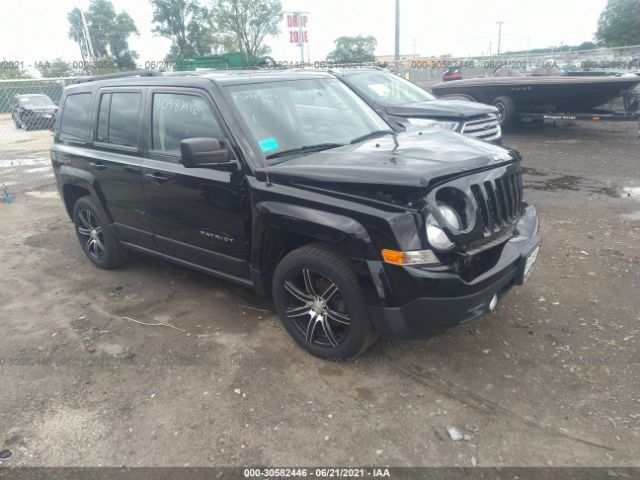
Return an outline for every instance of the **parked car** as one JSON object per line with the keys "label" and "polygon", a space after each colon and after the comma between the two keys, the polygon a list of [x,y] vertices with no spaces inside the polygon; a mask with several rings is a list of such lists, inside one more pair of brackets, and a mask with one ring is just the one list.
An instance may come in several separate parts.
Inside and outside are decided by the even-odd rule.
{"label": "parked car", "polygon": [[446,81],[459,80],[463,78],[459,67],[449,67],[449,68],[445,70],[442,77],[442,81]]}
{"label": "parked car", "polygon": [[57,107],[53,101],[45,94],[23,94],[21,95],[15,95],[12,106],[12,118],[16,128],[23,128],[26,130],[42,128],[51,129],[54,123]]}
{"label": "parked car", "polygon": [[389,123],[397,129],[403,130],[409,126],[432,127],[458,132],[475,138],[500,144],[502,135],[501,128],[498,121],[498,110],[492,106],[461,99],[439,99],[413,83],[387,71],[370,68],[355,68],[351,69],[332,70],[331,73],[352,89]]}
{"label": "parked car", "polygon": [[427,335],[470,320],[491,309],[513,286],[523,284],[531,273],[540,242],[536,209],[523,201],[520,156],[514,151],[436,128],[395,133],[385,120],[342,83],[327,73],[216,74],[168,76],[139,72],[137,76],[107,75],[65,88],[61,101],[61,113],[56,120],[51,158],[59,191],[86,256],[100,269],[121,266],[130,250],[153,255],[254,289],[256,293],[272,296],[277,313],[290,336],[307,351],[322,358],[349,358],[364,352],[380,334],[404,339]]}

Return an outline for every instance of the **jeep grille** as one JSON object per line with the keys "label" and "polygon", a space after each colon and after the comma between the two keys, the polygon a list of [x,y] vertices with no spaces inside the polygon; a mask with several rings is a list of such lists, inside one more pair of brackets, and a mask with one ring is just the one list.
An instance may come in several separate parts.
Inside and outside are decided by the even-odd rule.
{"label": "jeep grille", "polygon": [[522,214],[524,207],[522,199],[522,178],[520,172],[507,174],[494,180],[471,185],[471,190],[477,203],[482,221],[485,236],[490,236],[500,231],[504,228],[515,223]]}

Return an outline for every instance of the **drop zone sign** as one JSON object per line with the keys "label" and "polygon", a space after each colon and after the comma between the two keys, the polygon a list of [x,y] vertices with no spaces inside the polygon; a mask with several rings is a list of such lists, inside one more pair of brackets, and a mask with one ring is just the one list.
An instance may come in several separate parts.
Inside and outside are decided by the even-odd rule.
{"label": "drop zone sign", "polygon": [[308,43],[309,40],[307,28],[308,16],[301,14],[300,15],[294,14],[287,14],[287,26],[289,29],[289,39],[290,43],[294,44],[298,44]]}

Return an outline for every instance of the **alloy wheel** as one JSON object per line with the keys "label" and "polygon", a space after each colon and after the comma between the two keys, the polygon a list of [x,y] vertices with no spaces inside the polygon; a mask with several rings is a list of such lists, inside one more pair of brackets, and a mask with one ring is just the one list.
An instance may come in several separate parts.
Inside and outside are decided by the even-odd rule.
{"label": "alloy wheel", "polygon": [[498,116],[499,123],[502,123],[504,119],[505,113],[505,107],[502,103],[498,102],[499,103],[494,104],[494,108],[495,106],[498,110],[497,116]]}
{"label": "alloy wheel", "polygon": [[84,247],[88,254],[97,259],[101,259],[106,253],[105,241],[103,235],[102,229],[94,213],[87,209],[83,209],[78,212],[78,216],[80,223],[77,227],[78,232],[81,237]]}
{"label": "alloy wheel", "polygon": [[336,284],[326,277],[309,269],[303,269],[298,271],[288,280],[284,283],[284,287],[288,294],[288,304],[285,314],[288,320],[294,324],[308,343],[327,348],[337,348],[347,336],[351,321],[343,298]]}

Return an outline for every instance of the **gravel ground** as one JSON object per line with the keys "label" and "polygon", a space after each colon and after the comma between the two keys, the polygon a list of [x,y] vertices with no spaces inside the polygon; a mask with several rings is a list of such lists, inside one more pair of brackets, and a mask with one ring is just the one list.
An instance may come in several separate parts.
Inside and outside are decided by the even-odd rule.
{"label": "gravel ground", "polygon": [[51,131],[45,129],[28,131],[16,128],[10,114],[0,114],[0,192],[4,188],[12,195],[17,192],[22,192],[55,184],[55,180],[51,165],[49,151],[53,137]]}
{"label": "gravel ground", "polygon": [[[295,346],[271,312],[271,302],[234,285],[140,255],[119,271],[99,271],[83,256],[57,193],[49,189],[16,193],[10,206],[0,202],[0,316],[4,328],[0,340],[0,447],[14,454],[4,465],[54,466],[359,465],[423,466],[640,466],[640,382],[638,376],[640,326],[640,142],[635,125],[563,124],[507,132],[504,142],[524,153],[526,198],[537,205],[542,221],[543,246],[532,281],[510,293],[493,313],[432,338],[407,342],[381,341],[358,361],[338,364],[315,359]],[[464,439],[452,441],[447,427],[458,428]]]}

